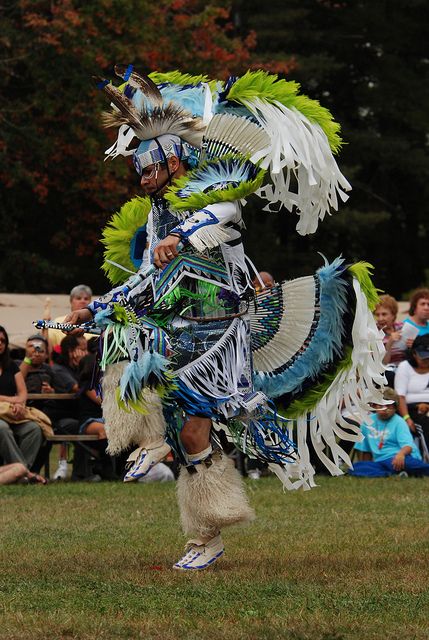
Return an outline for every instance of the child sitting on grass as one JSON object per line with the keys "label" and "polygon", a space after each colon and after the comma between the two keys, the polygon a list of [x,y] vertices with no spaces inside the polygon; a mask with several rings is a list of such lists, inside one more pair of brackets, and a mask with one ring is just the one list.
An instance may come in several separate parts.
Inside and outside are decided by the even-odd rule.
{"label": "child sitting on grass", "polygon": [[422,475],[429,476],[429,464],[424,463],[407,424],[403,418],[396,413],[399,397],[393,389],[387,387],[383,392],[384,404],[372,404],[373,411],[371,424],[362,423],[361,428],[364,438],[360,443],[356,443],[355,449],[363,453],[361,460],[355,464],[353,469],[349,471],[349,475],[365,477],[385,477],[405,472],[414,475]]}

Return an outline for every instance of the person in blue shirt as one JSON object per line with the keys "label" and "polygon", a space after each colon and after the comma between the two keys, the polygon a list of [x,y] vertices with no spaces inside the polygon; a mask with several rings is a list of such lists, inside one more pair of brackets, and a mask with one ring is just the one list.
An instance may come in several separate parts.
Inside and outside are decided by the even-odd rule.
{"label": "person in blue shirt", "polygon": [[349,471],[349,475],[365,477],[385,477],[405,472],[415,475],[422,475],[429,476],[429,464],[424,463],[406,422],[402,417],[395,413],[399,398],[394,390],[388,387],[384,391],[383,396],[385,404],[374,404],[371,424],[362,423],[361,428],[364,439],[355,445],[355,449],[362,452],[362,460],[354,464],[353,469]]}

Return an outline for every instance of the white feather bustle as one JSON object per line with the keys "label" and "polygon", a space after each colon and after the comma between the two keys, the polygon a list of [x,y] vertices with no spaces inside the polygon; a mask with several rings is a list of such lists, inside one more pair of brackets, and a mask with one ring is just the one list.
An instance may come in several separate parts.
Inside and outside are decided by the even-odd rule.
{"label": "white feather bustle", "polygon": [[325,215],[338,209],[338,199],[345,201],[348,197],[345,192],[351,189],[350,184],[341,173],[333,156],[327,138],[320,125],[311,122],[296,109],[290,109],[278,102],[270,103],[260,99],[244,103],[268,135],[271,143],[267,149],[255,153],[251,161],[261,163],[261,167],[269,170],[272,183],[260,189],[258,194],[270,202],[263,210],[268,210],[277,203],[284,206],[292,212],[295,206],[300,219],[297,225],[298,234],[305,235],[316,232],[319,220],[324,220]]}
{"label": "white feather bustle", "polygon": [[127,362],[120,362],[108,366],[103,377],[103,413],[106,423],[106,431],[108,439],[107,453],[115,455],[133,445],[139,445],[146,448],[152,443],[164,438],[166,428],[160,397],[148,388],[144,389],[143,394],[148,413],[144,415],[133,410],[125,411],[119,408],[116,399],[116,391],[119,381]]}
{"label": "white feather bustle", "polygon": [[[357,416],[360,423],[371,421],[369,402],[382,403],[382,389],[386,382],[384,374],[385,368],[382,361],[385,351],[382,332],[378,330],[373,316],[368,306],[367,300],[357,279],[353,277],[353,286],[356,298],[356,311],[352,330],[353,348],[351,366],[338,374],[311,414],[305,414],[297,418],[296,424],[295,441],[297,445],[298,461],[284,466],[270,465],[271,470],[278,476],[286,489],[309,489],[317,485],[314,480],[315,471],[311,465],[307,437],[309,431],[312,444],[317,455],[332,475],[337,476],[342,475],[341,464],[352,467],[350,456],[338,445],[338,440],[361,441],[362,437],[359,427],[351,424],[345,420],[342,414],[342,408]],[[332,459],[325,453],[329,448]]]}
{"label": "white feather bustle", "polygon": [[253,509],[249,505],[242,480],[231,459],[217,452],[212,456],[212,466],[206,467],[204,463],[196,466],[197,472],[190,475],[186,468],[182,467],[177,484],[178,500],[182,527],[186,535],[197,536],[206,541],[214,537],[226,526],[252,521],[255,517]]}

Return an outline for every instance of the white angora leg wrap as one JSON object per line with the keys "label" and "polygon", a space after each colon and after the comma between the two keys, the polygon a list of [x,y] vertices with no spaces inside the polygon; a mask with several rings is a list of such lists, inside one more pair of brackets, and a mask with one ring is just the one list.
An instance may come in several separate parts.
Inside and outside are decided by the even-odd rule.
{"label": "white angora leg wrap", "polygon": [[159,396],[148,388],[143,391],[146,404],[147,414],[143,415],[131,409],[128,413],[118,407],[116,396],[116,390],[126,362],[121,362],[116,364],[109,365],[104,373],[102,386],[103,390],[103,415],[106,421],[106,429],[108,440],[107,454],[114,455],[119,453],[132,445],[139,445],[147,449],[153,443],[164,439],[166,427]]}
{"label": "white angora leg wrap", "polygon": [[248,502],[240,475],[235,468],[232,460],[216,451],[211,458],[211,463],[208,467],[204,462],[195,466],[195,473],[189,473],[187,468],[182,467],[177,485],[179,506],[183,531],[188,535],[197,536],[203,540],[208,540],[216,536],[223,527],[237,523],[250,521],[254,519],[254,513]]}

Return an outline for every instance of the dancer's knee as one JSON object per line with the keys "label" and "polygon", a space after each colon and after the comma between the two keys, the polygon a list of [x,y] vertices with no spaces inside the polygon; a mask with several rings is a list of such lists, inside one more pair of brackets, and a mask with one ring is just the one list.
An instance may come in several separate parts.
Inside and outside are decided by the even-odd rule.
{"label": "dancer's knee", "polygon": [[210,438],[211,420],[208,418],[193,416],[188,416],[184,426],[180,434],[181,441],[186,451],[191,454],[194,454],[204,450],[210,445]]}

